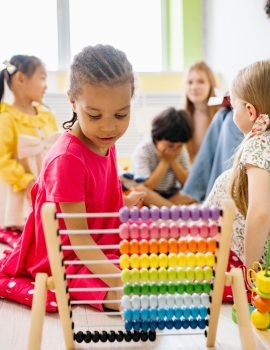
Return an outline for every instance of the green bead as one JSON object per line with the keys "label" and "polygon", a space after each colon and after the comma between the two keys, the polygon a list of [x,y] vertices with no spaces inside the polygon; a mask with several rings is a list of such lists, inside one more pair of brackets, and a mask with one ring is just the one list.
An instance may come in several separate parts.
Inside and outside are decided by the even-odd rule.
{"label": "green bead", "polygon": [[134,283],[133,286],[133,294],[137,295],[141,293],[141,288],[139,284],[138,283]]}
{"label": "green bead", "polygon": [[198,282],[199,281],[194,281],[194,285],[193,283],[194,288],[194,292],[197,293],[201,293],[203,291],[203,287],[202,283]]}
{"label": "green bead", "polygon": [[193,293],[193,287],[192,283],[188,282],[185,282],[184,287],[185,285],[185,292],[189,294]]}
{"label": "green bead", "polygon": [[159,289],[157,284],[155,283],[153,283],[150,287],[150,293],[156,295],[158,294]]}
{"label": "green bead", "polygon": [[203,281],[202,284],[203,292],[207,293],[208,295],[211,291],[212,287],[210,283],[206,281]]}
{"label": "green bead", "polygon": [[164,283],[160,283],[159,286],[159,293],[161,294],[165,294],[167,291],[167,285]]}
{"label": "green bead", "polygon": [[124,292],[124,294],[128,295],[132,294],[132,289],[133,291],[132,285],[130,283],[126,283],[124,286],[123,290]]}
{"label": "green bead", "polygon": [[121,272],[121,276],[122,282],[126,283],[130,281],[131,277],[130,271],[129,269],[125,269]]}
{"label": "green bead", "polygon": [[146,295],[149,293],[149,285],[147,283],[143,283],[141,286],[141,294]]}
{"label": "green bead", "polygon": [[167,285],[168,293],[173,294],[176,292],[176,285],[174,283],[170,283]]}
{"label": "green bead", "polygon": [[185,290],[184,285],[183,283],[177,283],[176,287],[177,289],[177,293],[182,294],[183,294]]}

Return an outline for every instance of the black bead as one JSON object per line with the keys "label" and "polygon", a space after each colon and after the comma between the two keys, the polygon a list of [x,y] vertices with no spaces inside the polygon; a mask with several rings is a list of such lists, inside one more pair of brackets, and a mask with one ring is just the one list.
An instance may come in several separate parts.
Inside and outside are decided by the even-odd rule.
{"label": "black bead", "polygon": [[136,342],[140,341],[141,337],[141,336],[140,332],[135,332],[137,331],[134,332],[132,337],[134,342]]}
{"label": "black bead", "polygon": [[112,329],[109,334],[108,332],[108,338],[109,342],[115,342],[116,338],[116,334],[114,330],[113,332]]}
{"label": "black bead", "polygon": [[84,339],[84,340],[86,343],[90,343],[92,339],[92,333],[90,331],[86,331],[86,333]]}
{"label": "black bead", "polygon": [[94,332],[92,336],[92,341],[95,343],[99,342],[100,338],[100,333],[98,331],[94,331]]}
{"label": "black bead", "polygon": [[108,339],[108,335],[107,331],[102,331],[101,336],[100,334],[100,338],[101,342],[106,342]]}
{"label": "black bead", "polygon": [[79,331],[79,333],[78,331],[76,335],[75,333],[75,339],[78,343],[82,343],[84,340],[84,333],[81,331]]}
{"label": "black bead", "polygon": [[142,332],[141,335],[141,340],[145,342],[146,341],[149,339],[148,334],[147,332]]}
{"label": "black bead", "polygon": [[150,341],[152,341],[152,342],[156,340],[156,332],[152,331],[149,331],[149,332],[148,336]]}
{"label": "black bead", "polygon": [[116,339],[118,342],[122,342],[124,339],[124,332],[122,331],[118,331],[118,333],[116,335]]}
{"label": "black bead", "polygon": [[124,338],[126,342],[130,342],[132,339],[132,333],[131,332],[128,332],[124,333]]}

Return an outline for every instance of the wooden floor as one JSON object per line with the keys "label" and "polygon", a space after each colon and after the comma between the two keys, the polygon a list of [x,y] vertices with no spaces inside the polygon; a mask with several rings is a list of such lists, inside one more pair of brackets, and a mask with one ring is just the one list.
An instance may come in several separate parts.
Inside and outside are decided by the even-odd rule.
{"label": "wooden floor", "polygon": [[[31,313],[30,309],[22,305],[2,299],[0,299],[0,350],[22,350],[27,349],[27,342]],[[187,335],[160,335],[155,343],[105,343],[89,345],[84,345],[78,344],[77,349],[115,349],[119,348],[124,349],[128,348],[133,349],[182,350],[199,350],[206,349],[206,340],[203,334],[197,335],[190,333]],[[223,305],[219,323],[215,350],[236,350],[241,349],[241,346],[237,327],[233,322],[231,318],[231,305]],[[94,316],[84,316],[89,308],[78,307],[73,310],[74,316],[75,324],[79,325],[79,329],[83,330],[82,326],[87,325],[91,331],[91,326],[96,325],[94,330],[101,329],[105,329],[105,325],[108,325],[107,330],[113,329],[113,324],[119,329],[121,329],[122,321],[118,316],[106,316],[99,312]],[[47,314],[43,331],[42,350],[65,350],[63,336],[59,320],[58,314]],[[260,336],[260,342],[258,339],[258,350],[270,349],[270,331],[257,332]],[[0,252],[7,247],[0,244]]]}

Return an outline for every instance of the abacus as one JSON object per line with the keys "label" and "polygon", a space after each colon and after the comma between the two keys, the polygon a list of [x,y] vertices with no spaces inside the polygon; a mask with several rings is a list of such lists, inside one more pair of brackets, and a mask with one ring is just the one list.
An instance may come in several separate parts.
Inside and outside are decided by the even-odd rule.
{"label": "abacus", "polygon": [[[118,213],[97,213],[71,214],[57,213],[55,203],[45,203],[42,209],[42,217],[52,276],[39,272],[36,277],[29,342],[29,350],[40,349],[43,323],[45,312],[45,300],[48,288],[55,290],[59,313],[67,349],[75,349],[75,342],[108,342],[153,341],[166,330],[175,330],[180,336],[187,329],[198,329],[207,336],[207,347],[214,347],[224,285],[228,284],[232,285],[241,341],[244,349],[254,349],[255,345],[251,329],[248,306],[241,269],[235,269],[226,274],[235,208],[232,201],[225,201],[223,210],[194,206],[176,206],[169,208],[146,207],[129,209],[125,207]],[[110,313],[121,315],[123,319],[121,329],[108,331],[88,330],[86,332],[74,330],[75,326],[73,320],[72,305],[82,303],[92,305],[103,300],[90,300],[84,301],[70,300],[69,278],[101,277],[101,275],[82,275],[70,276],[65,273],[66,262],[63,253],[64,249],[109,249],[113,246],[61,246],[61,234],[94,234],[93,230],[59,230],[58,219],[83,217],[88,218],[120,216],[122,223],[117,231],[121,238],[120,244],[112,247],[120,249],[120,258],[112,262],[120,265],[121,274],[110,278],[121,276],[122,285],[116,288],[123,290],[123,298],[111,301],[122,305],[123,311]],[[98,230],[98,233],[108,234],[115,233],[115,230]],[[89,261],[82,263],[108,263],[108,261]],[[221,227],[216,223],[221,216]]]}

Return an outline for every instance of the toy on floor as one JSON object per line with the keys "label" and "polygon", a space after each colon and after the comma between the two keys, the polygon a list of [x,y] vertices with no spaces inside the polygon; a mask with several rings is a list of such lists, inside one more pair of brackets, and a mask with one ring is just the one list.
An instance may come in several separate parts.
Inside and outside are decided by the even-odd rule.
{"label": "toy on floor", "polygon": [[270,256],[270,239],[268,242],[268,248],[266,258],[266,263],[264,268],[259,262],[254,263],[252,269],[248,270],[248,274],[247,276],[249,281],[252,286],[252,303],[255,309],[251,313],[251,320],[254,326],[258,329],[264,330],[265,329],[270,328],[270,276],[269,272]]}
{"label": "toy on floor", "polygon": [[[251,349],[255,347],[250,325],[249,316],[242,271],[234,268],[230,273],[226,273],[234,215],[234,204],[230,201],[225,201],[224,209],[180,206],[169,208],[122,208],[119,213],[102,213],[72,214],[56,213],[56,206],[52,203],[46,203],[42,209],[42,217],[51,268],[52,277],[40,272],[36,278],[29,343],[29,350],[40,349],[41,335],[45,310],[44,306],[47,289],[55,289],[59,312],[67,349],[75,349],[75,342],[122,342],[155,341],[157,336],[165,333],[182,335],[186,329],[199,330],[200,334],[206,333],[208,347],[214,347],[224,284],[231,284],[235,300],[241,340],[244,349]],[[62,252],[75,248],[69,245],[61,245],[60,235],[70,234],[94,234],[93,230],[58,230],[58,219],[85,217],[89,218],[115,216],[120,215],[121,223],[118,232],[122,240],[118,246],[76,246],[76,249],[120,249],[120,258],[112,263],[119,263],[121,270],[120,275],[110,277],[121,277],[122,285],[113,287],[123,291],[123,298],[111,301],[122,305],[122,311],[104,312],[110,315],[121,315],[124,320],[120,328],[114,329],[110,326],[102,325],[103,330],[93,329],[98,327],[89,325],[87,330],[82,330],[81,325],[74,323],[75,317],[74,305],[82,304],[92,305],[96,303],[104,303],[104,300],[71,300],[70,293],[81,292],[82,287],[75,290],[68,287],[70,279],[100,278],[106,275],[70,275],[65,273],[65,265],[78,262],[66,261]],[[87,260],[83,263],[108,263],[108,260],[98,261]],[[110,234],[116,230],[104,229],[97,233]],[[216,221],[222,216],[222,225],[220,228]],[[86,288],[85,292],[98,290],[96,288]],[[89,313],[95,317],[96,313]]]}

